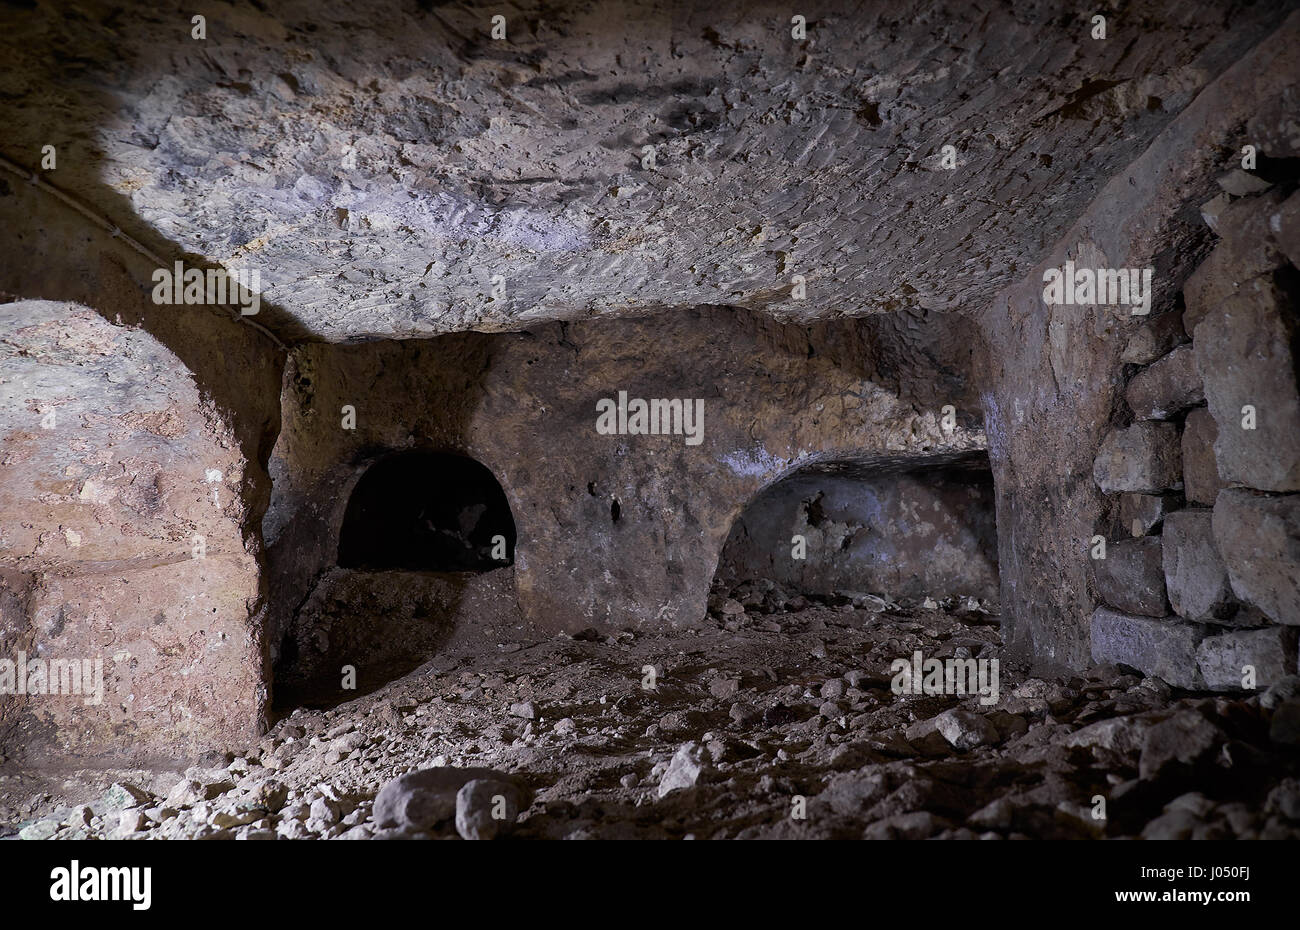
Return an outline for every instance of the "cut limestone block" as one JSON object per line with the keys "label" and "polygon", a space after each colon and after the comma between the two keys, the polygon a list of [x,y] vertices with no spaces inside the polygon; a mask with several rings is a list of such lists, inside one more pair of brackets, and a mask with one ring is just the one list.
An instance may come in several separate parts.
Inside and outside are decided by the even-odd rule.
{"label": "cut limestone block", "polygon": [[1300,495],[1269,495],[1245,489],[1230,489],[1220,492],[1213,511],[1213,528],[1215,543],[1226,565],[1234,594],[1240,599],[1257,607],[1273,621],[1300,626]]}
{"label": "cut limestone block", "polygon": [[1246,120],[1244,137],[1250,140],[1259,153],[1273,159],[1300,157],[1300,135],[1296,131],[1295,114],[1296,110],[1294,86],[1284,93],[1268,96],[1253,103],[1250,117]]}
{"label": "cut limestone block", "polygon": [[1189,689],[1199,689],[1204,684],[1197,666],[1196,649],[1204,634],[1204,627],[1172,618],[1162,620],[1127,615],[1101,606],[1091,617],[1091,654],[1094,662],[1121,664],[1136,668],[1148,675],[1158,677],[1174,686]]}
{"label": "cut limestone block", "polygon": [[1196,369],[1194,351],[1189,343],[1179,347],[1136,374],[1130,381],[1126,391],[1126,399],[1136,418],[1144,420],[1162,420],[1202,401],[1204,396],[1200,376]]}
{"label": "cut limestone block", "polygon": [[1259,630],[1239,631],[1208,637],[1199,644],[1197,651],[1198,666],[1207,688],[1214,690],[1242,690],[1249,682],[1249,676],[1253,673],[1254,687],[1261,690],[1292,673],[1296,660],[1296,632],[1295,628],[1272,627]]}
{"label": "cut limestone block", "polygon": [[1220,223],[1223,212],[1231,204],[1231,199],[1226,193],[1222,192],[1201,205],[1200,212],[1202,219],[1217,235],[1220,231]]}
{"label": "cut limestone block", "polygon": [[1167,514],[1181,505],[1183,499],[1177,494],[1160,495],[1132,493],[1124,493],[1119,496],[1116,517],[1119,532],[1133,536],[1140,536],[1149,534],[1159,527]]}
{"label": "cut limestone block", "polygon": [[1122,492],[1155,493],[1183,487],[1179,429],[1171,423],[1141,421],[1127,428],[1114,430],[1104,438],[1094,462],[1094,480],[1102,491],[1107,493]]}
{"label": "cut limestone block", "polygon": [[1094,579],[1098,594],[1105,603],[1129,613],[1157,617],[1167,616],[1169,611],[1166,599],[1161,537],[1146,536],[1135,539],[1122,539],[1108,544],[1106,558],[1093,560]]}
{"label": "cut limestone block", "polygon": [[1217,436],[1217,425],[1207,408],[1201,407],[1191,411],[1184,420],[1181,448],[1184,483],[1184,494],[1188,503],[1212,506],[1219,491],[1226,485],[1219,476],[1214,446]]}
{"label": "cut limestone block", "polygon": [[1216,231],[1224,238],[1189,277],[1183,288],[1185,306],[1183,324],[1187,334],[1193,334],[1196,327],[1206,315],[1216,309],[1223,301],[1249,286],[1253,279],[1283,266],[1287,261],[1274,242],[1269,228],[1271,216],[1282,203],[1280,195],[1270,193],[1261,196],[1239,200],[1226,206],[1220,213]]}
{"label": "cut limestone block", "polygon": [[1163,568],[1169,599],[1175,613],[1188,620],[1203,621],[1227,621],[1237,612],[1238,603],[1232,592],[1226,567],[1214,543],[1211,510],[1184,510],[1167,516],[1163,532]]}
{"label": "cut limestone block", "polygon": [[1154,317],[1139,328],[1130,336],[1120,359],[1122,363],[1146,365],[1160,358],[1180,344],[1189,340],[1183,327],[1181,315],[1175,312],[1169,312]]}
{"label": "cut limestone block", "polygon": [[1198,367],[1203,377],[1207,402],[1218,428],[1215,450],[1219,474],[1226,483],[1273,491],[1300,490],[1300,392],[1297,388],[1295,346],[1297,331],[1295,310],[1286,294],[1269,279],[1256,279],[1208,313],[1196,328],[1194,345]]}
{"label": "cut limestone block", "polygon": [[1234,197],[1252,196],[1267,190],[1271,187],[1271,183],[1254,174],[1250,173],[1239,168],[1235,168],[1217,179],[1217,183],[1224,192]]}

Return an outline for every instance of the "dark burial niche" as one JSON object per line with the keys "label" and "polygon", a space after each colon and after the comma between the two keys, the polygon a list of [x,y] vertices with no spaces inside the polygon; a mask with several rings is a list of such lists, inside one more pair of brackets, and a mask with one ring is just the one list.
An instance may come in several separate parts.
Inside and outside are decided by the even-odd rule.
{"label": "dark burial niche", "polygon": [[[810,469],[794,473],[761,491],[736,520],[720,557],[714,584],[726,590],[758,582],[818,599],[858,591],[900,598],[967,596],[996,600],[998,592],[997,545],[992,477],[985,456],[937,467],[849,467]],[[792,556],[792,539],[796,534],[805,540],[806,557],[800,561]]]}
{"label": "dark burial niche", "polygon": [[345,512],[339,543],[338,565],[343,568],[377,571],[388,570],[482,572],[512,564],[516,537],[515,525],[505,493],[489,469],[471,458],[447,453],[406,451],[374,463],[355,487]]}

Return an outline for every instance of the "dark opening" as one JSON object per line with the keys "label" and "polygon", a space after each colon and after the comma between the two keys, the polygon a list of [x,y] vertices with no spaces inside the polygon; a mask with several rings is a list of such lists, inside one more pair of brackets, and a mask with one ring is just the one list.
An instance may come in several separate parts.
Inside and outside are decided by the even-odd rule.
{"label": "dark opening", "polygon": [[926,467],[835,465],[797,472],[762,491],[736,519],[718,562],[714,585],[727,592],[747,584],[778,585],[788,592],[819,598],[859,592],[902,598],[964,596],[996,600],[998,575],[992,478],[983,455],[967,460]]}
{"label": "dark opening", "polygon": [[423,571],[486,571],[512,564],[516,533],[507,498],[491,471],[473,459],[446,453],[408,452],[392,456],[374,464],[358,483],[347,506],[340,536],[338,559],[339,567],[375,570],[397,569]]}

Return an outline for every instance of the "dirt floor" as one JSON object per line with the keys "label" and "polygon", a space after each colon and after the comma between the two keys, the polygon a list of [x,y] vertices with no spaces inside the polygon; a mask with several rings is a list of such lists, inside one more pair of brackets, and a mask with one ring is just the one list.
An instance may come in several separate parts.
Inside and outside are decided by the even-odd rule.
{"label": "dirt floor", "polygon": [[1300,760],[1294,748],[1296,722],[1270,712],[1297,687],[1295,677],[1247,698],[1174,694],[1164,682],[1102,667],[1077,675],[1041,676],[1001,664],[998,703],[985,706],[977,696],[894,694],[889,665],[898,658],[998,657],[998,616],[973,599],[898,605],[867,594],[811,602],[744,586],[713,598],[709,617],[698,630],[566,635],[522,643],[516,630],[490,629],[456,637],[442,655],[377,691],[329,709],[300,709],[280,719],[259,743],[212,755],[187,771],[7,772],[0,777],[0,835],[28,838],[347,838],[456,837],[456,822],[382,827],[374,821],[375,795],[396,777],[430,767],[487,768],[520,788],[518,820],[501,831],[517,838],[877,838],[1300,837]]}

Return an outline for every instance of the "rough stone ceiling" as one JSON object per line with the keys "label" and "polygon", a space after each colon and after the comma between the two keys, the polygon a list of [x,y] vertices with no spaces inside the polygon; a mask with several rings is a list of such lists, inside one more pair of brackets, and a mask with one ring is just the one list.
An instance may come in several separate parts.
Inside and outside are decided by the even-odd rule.
{"label": "rough stone ceiling", "polygon": [[[339,341],[521,328],[541,321],[709,304],[742,305],[792,319],[910,309],[975,310],[1034,263],[1095,195],[1208,81],[1282,20],[1289,3],[1121,3],[1107,9],[1108,39],[1089,37],[1091,8],[1076,4],[977,2],[670,4],[649,2],[495,5],[304,2],[205,4],[207,40],[190,38],[192,6],[80,3],[7,8],[0,26],[7,63],[0,85],[7,159],[35,169],[42,144],[58,146],[58,169],[45,177],[163,255],[260,270],[265,306],[258,320],[285,338]],[[955,171],[940,167],[940,147],[950,143],[959,153]],[[808,40],[791,39],[790,16],[807,16]],[[488,37],[494,13],[507,16],[507,40]],[[791,280],[806,276],[808,299],[792,301]],[[643,145],[657,148],[653,171],[641,167]],[[504,278],[505,293],[492,297],[494,275]]]}

